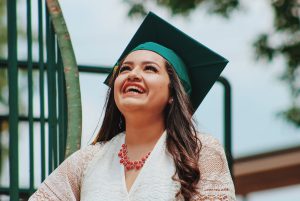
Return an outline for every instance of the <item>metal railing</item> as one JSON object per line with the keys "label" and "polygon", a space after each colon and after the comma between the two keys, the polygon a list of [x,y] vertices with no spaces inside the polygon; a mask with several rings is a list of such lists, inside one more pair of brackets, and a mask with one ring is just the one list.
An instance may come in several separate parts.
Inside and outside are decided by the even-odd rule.
{"label": "metal railing", "polygon": [[[27,36],[26,40],[27,46],[27,59],[26,63],[28,84],[28,117],[19,118],[19,85],[18,81],[19,75],[19,64],[17,54],[18,50],[17,13],[18,8],[16,0],[10,0],[5,3],[7,3],[7,15],[8,57],[7,61],[1,63],[1,67],[7,68],[9,96],[9,112],[8,116],[9,134],[9,188],[0,188],[0,194],[9,194],[10,200],[19,200],[20,196],[26,194],[28,195],[34,192],[34,180],[35,176],[34,155],[34,145],[35,143],[34,122],[38,120],[40,127],[40,140],[41,162],[41,180],[43,181],[48,173],[50,173],[58,164],[64,160],[65,138],[67,121],[65,116],[66,112],[66,102],[65,93],[64,74],[56,44],[55,34],[53,30],[47,9],[45,9],[45,1],[37,0],[37,11],[38,21],[36,29],[38,32],[37,38],[38,50],[38,63],[33,62],[33,42],[32,8],[31,1],[27,0],[26,9],[26,18],[27,24],[26,28]],[[29,129],[29,189],[19,189],[19,157],[21,157],[19,151],[19,121],[28,121]],[[39,108],[40,112],[39,117],[33,117],[33,110],[34,103],[33,92],[33,68],[36,67],[39,73]],[[6,120],[6,116],[2,116],[0,124]],[[48,115],[46,120],[45,108],[47,105]],[[45,93],[47,93],[48,100],[45,100]],[[48,131],[48,136],[46,136],[46,128]]]}
{"label": "metal railing", "polygon": [[[67,127],[65,90],[64,80],[60,59],[54,65],[57,70],[53,72],[54,74],[54,79],[50,82],[51,77],[48,74],[52,66],[47,63],[42,63],[43,69],[41,72],[41,62],[30,62],[30,68],[27,61],[21,61],[17,62],[17,70],[24,70],[28,71],[27,76],[28,80],[32,80],[32,72],[38,72],[39,80],[38,85],[44,89],[39,91],[39,100],[40,116],[33,116],[33,83],[28,81],[28,113],[26,116],[17,114],[16,130],[18,131],[19,123],[23,122],[27,122],[29,126],[29,159],[30,163],[29,182],[29,188],[15,189],[0,186],[0,194],[10,195],[11,200],[17,200],[21,198],[27,199],[35,190],[34,185],[35,175],[36,177],[34,166],[34,143],[40,143],[41,157],[41,183],[45,178],[49,174],[64,160],[64,155],[66,144],[66,131]],[[18,173],[19,167],[18,160],[19,151],[15,154],[18,156],[9,157],[10,171],[10,178],[14,178],[14,184],[19,184],[19,177]],[[101,74],[110,72],[111,68],[107,67],[86,66],[80,65],[78,67],[80,72],[99,73]],[[45,82],[40,77],[46,74],[47,76],[47,85],[48,101],[45,101],[43,97],[40,94],[45,94]],[[10,125],[9,118],[11,113],[11,109],[9,114],[0,114],[0,129],[3,122],[8,122]],[[0,70],[8,70],[9,60],[0,60]],[[19,142],[18,139],[10,139],[13,145],[10,145],[9,153],[14,149]],[[39,123],[40,127],[40,133],[34,133],[33,128],[34,123]],[[34,142],[34,138],[33,136],[38,134],[40,135],[40,142]],[[45,114],[45,108],[43,105],[47,106],[48,115]],[[11,172],[11,165],[15,164],[15,169]],[[55,110],[59,111],[58,114],[55,112],[51,113],[50,110]],[[14,85],[17,85],[17,78],[14,82]],[[52,88],[48,87],[51,83]],[[12,197],[17,195],[20,197]],[[48,150],[45,149],[48,145]],[[46,128],[48,132],[45,133]],[[17,88],[19,86],[13,86]]]}

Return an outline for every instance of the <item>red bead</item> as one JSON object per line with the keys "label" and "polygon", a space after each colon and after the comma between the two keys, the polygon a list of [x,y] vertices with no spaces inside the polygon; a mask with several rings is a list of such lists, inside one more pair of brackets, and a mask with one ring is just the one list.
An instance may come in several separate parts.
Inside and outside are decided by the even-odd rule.
{"label": "red bead", "polygon": [[135,169],[138,170],[143,167],[144,164],[147,159],[151,153],[152,152],[149,152],[143,157],[139,160],[134,161],[130,161],[128,155],[127,157],[127,153],[128,153],[126,144],[122,144],[121,148],[118,154],[119,158],[120,158],[120,162],[126,169],[127,170]]}

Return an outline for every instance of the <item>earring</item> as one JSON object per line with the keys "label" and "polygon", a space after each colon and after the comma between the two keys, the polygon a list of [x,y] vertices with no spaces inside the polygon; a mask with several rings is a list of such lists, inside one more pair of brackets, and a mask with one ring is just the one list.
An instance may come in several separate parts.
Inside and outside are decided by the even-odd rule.
{"label": "earring", "polygon": [[174,98],[170,98],[168,102],[170,104],[172,104],[174,100],[172,99]]}

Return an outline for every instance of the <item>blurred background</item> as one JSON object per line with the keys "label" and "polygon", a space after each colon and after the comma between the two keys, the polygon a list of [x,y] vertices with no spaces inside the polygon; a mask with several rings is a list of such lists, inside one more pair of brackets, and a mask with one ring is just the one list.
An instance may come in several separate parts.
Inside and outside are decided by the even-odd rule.
{"label": "blurred background", "polygon": [[[113,66],[148,12],[152,11],[203,44],[227,58],[229,63],[221,75],[231,84],[231,147],[233,158],[233,173],[238,201],[300,201],[300,195],[300,30],[300,2],[296,0],[248,0],[117,0],[103,1],[91,0],[86,2],[77,0],[65,0],[60,3],[71,37],[77,61],[80,68],[80,83],[83,114],[82,147],[91,143],[101,124],[101,116],[107,88],[103,83],[108,69]],[[26,199],[49,173],[63,160],[64,137],[59,135],[67,128],[56,125],[51,127],[51,122],[63,122],[62,116],[66,104],[59,92],[63,76],[58,68],[51,72],[48,67],[52,65],[49,58],[54,57],[57,64],[61,63],[52,28],[47,15],[44,1],[36,0],[20,0],[15,3],[17,13],[15,19],[9,16],[8,0],[0,0],[0,200],[9,200],[13,180],[9,177],[15,172],[21,198]],[[224,86],[217,82],[194,115],[200,131],[216,136],[220,141],[224,142]],[[15,62],[18,67],[17,74],[10,76],[8,70],[11,55],[8,50],[9,45],[16,47]],[[9,124],[9,119],[16,110],[18,121],[13,131]],[[9,38],[9,25],[17,27],[15,40]],[[12,94],[9,100],[10,88],[16,88],[17,96]],[[9,107],[13,98],[18,108]],[[16,84],[8,84],[13,79],[17,80]],[[11,132],[17,133],[12,136]]]}

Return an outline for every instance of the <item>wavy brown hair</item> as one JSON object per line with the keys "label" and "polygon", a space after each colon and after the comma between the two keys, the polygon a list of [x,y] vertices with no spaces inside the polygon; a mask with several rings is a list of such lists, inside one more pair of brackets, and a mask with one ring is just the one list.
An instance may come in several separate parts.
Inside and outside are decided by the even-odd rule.
{"label": "wavy brown hair", "polygon": [[[198,194],[197,185],[200,179],[200,174],[198,162],[201,147],[201,143],[199,139],[194,125],[194,121],[192,117],[193,111],[189,98],[184,89],[179,78],[174,70],[166,60],[166,67],[170,80],[170,94],[173,98],[173,102],[167,105],[164,111],[166,132],[167,132],[166,144],[168,152],[172,155],[175,165],[176,171],[172,178],[175,181],[179,182],[181,186],[180,190],[175,197],[182,196],[185,201],[190,201],[194,195]],[[121,132],[125,131],[125,119],[117,107],[114,98],[114,82],[119,72],[119,67],[114,74],[110,77],[109,84],[110,88],[108,90],[105,106],[105,113],[102,125],[94,143],[108,141]]]}

